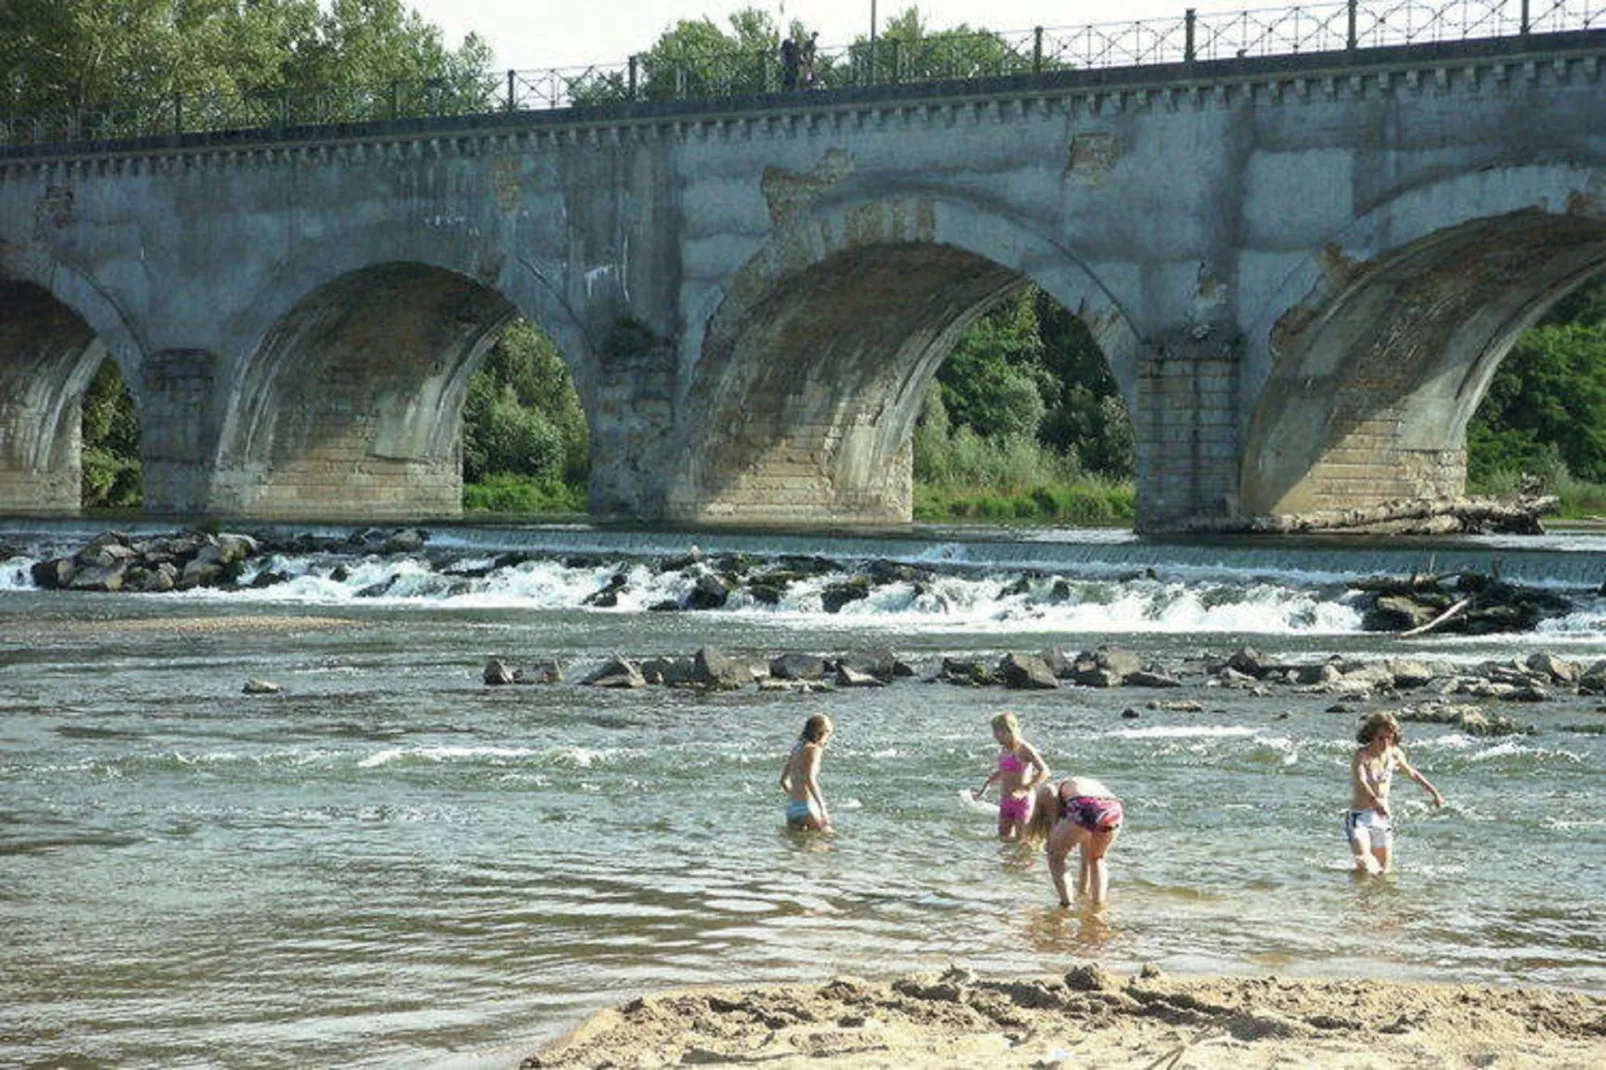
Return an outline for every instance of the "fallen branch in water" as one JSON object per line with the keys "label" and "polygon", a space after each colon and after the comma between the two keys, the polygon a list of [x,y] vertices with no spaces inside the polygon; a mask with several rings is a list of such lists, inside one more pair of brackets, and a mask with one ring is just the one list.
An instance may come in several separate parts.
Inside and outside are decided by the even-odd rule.
{"label": "fallen branch in water", "polygon": [[1426,634],[1433,631],[1453,619],[1474,602],[1476,596],[1470,596],[1457,602],[1438,616],[1424,625],[1399,633],[1398,638],[1411,638]]}
{"label": "fallen branch in water", "polygon": [[1253,517],[1197,518],[1184,524],[1187,530],[1197,532],[1287,535],[1325,532],[1422,534],[1477,533],[1543,534],[1539,516],[1557,511],[1560,500],[1554,496],[1512,498],[1452,497],[1395,500],[1361,507]]}

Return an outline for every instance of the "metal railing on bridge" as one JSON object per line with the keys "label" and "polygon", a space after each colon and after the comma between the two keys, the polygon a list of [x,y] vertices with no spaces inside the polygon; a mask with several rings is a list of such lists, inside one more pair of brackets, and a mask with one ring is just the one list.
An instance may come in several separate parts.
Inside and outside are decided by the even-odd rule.
{"label": "metal railing on bridge", "polygon": [[697,99],[1039,73],[1056,70],[1137,67],[1229,59],[1353,51],[1366,48],[1550,34],[1606,28],[1606,0],[1338,0],[1328,3],[1202,15],[1191,9],[1176,18],[999,32],[933,32],[912,43],[891,38],[817,50],[788,66],[775,54],[732,51],[701,55],[639,54],[620,64],[502,72],[486,76],[343,86],[309,93],[252,92],[207,95],[175,94],[155,99],[39,115],[0,117],[0,148],[239,130],[278,129],[381,120],[531,111],[672,99]]}

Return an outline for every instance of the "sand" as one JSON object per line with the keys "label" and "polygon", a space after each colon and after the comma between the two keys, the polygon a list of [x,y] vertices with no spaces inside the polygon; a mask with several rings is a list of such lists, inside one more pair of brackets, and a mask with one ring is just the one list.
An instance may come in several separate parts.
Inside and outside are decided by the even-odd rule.
{"label": "sand", "polygon": [[963,969],[886,981],[841,977],[816,985],[689,989],[640,998],[600,1013],[522,1062],[522,1068],[641,1068],[670,1066],[796,1068],[1140,1067],[1148,1070],[1284,1068],[1589,1068],[1606,1067],[1606,997],[1537,988],[1506,989],[1461,985],[1440,986],[1357,980],[1294,980],[1276,977],[1178,978],[1148,967],[1139,976],[1119,977],[1085,964],[1058,978],[999,980],[977,978]]}

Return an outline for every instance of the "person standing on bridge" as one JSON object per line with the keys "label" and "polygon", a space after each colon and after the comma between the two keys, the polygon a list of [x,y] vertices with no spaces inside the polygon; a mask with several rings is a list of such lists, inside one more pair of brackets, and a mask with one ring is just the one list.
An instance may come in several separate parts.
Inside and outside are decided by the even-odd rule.
{"label": "person standing on bridge", "polygon": [[782,80],[782,90],[787,91],[797,90],[799,81],[800,53],[798,44],[792,37],[788,36],[781,42],[780,49]]}

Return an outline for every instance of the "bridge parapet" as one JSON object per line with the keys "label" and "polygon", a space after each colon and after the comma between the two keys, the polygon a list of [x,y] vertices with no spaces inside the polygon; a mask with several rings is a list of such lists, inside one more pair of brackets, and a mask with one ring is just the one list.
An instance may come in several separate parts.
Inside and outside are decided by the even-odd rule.
{"label": "bridge parapet", "polygon": [[641,54],[621,63],[495,73],[483,76],[334,86],[298,94],[175,96],[157,101],[88,105],[63,112],[0,116],[0,155],[122,151],[153,140],[173,147],[244,140],[346,140],[378,126],[399,134],[481,127],[526,126],[543,115],[562,124],[795,110],[842,105],[867,105],[934,95],[1006,95],[1018,89],[1232,82],[1317,68],[1364,67],[1438,54],[1541,53],[1570,48],[1606,28],[1606,0],[1340,0],[1331,3],[1160,18],[1029,30],[930,35],[916,47],[885,40],[821,50],[810,88],[783,92],[777,57],[764,53],[710,60],[712,69],[675,67]]}

